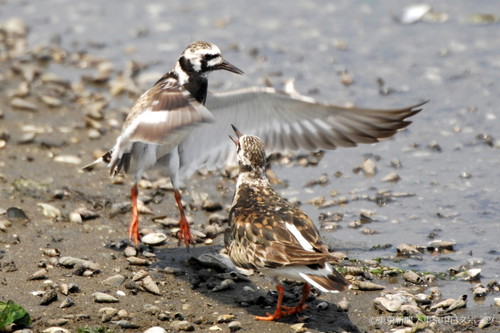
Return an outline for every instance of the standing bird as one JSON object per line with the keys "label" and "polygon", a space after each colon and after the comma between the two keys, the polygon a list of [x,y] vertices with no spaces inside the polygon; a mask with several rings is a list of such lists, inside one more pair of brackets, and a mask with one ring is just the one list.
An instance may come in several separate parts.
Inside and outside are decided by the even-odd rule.
{"label": "standing bird", "polygon": [[239,123],[245,132],[259,136],[267,149],[274,151],[288,151],[330,149],[355,146],[359,143],[373,143],[393,135],[412,122],[406,119],[421,111],[417,108],[426,102],[398,109],[381,110],[345,107],[320,103],[301,95],[292,89],[283,92],[270,88],[251,88],[216,94],[207,93],[207,76],[210,71],[223,69],[239,74],[243,72],[223,59],[217,46],[204,42],[195,42],[188,46],[181,55],[172,71],[167,73],[137,100],[126,120],[114,147],[105,155],[83,168],[89,170],[102,161],[108,164],[112,176],[122,171],[135,173],[131,190],[132,206],[132,219],[129,230],[129,236],[137,246],[140,238],[138,230],[137,185],[144,171],[155,166],[163,168],[169,176],[174,188],[174,194],[180,213],[180,225],[179,239],[184,239],[187,247],[193,241],[181,202],[180,182],[202,167],[213,169],[235,159],[234,152],[224,133],[231,123]]}
{"label": "standing bird", "polygon": [[138,224],[138,211],[137,204],[138,190],[137,185],[141,178],[144,171],[155,166],[160,166],[165,168],[170,178],[174,188],[174,195],[180,214],[179,229],[179,239],[184,240],[187,247],[193,241],[181,201],[179,171],[180,161],[178,146],[189,133],[193,126],[202,123],[213,121],[214,117],[204,106],[207,95],[208,81],[207,77],[210,72],[216,70],[225,70],[239,74],[244,74],[241,70],[224,60],[218,47],[210,43],[197,41],[191,44],[183,51],[174,68],[157,81],[154,86],[139,97],[125,121],[121,133],[112,149],[96,161],[83,168],[90,169],[96,164],[103,161],[109,165],[111,175],[115,175],[123,169],[127,174],[131,169],[131,161],[136,162],[132,165],[134,172],[134,179],[131,189],[132,211],[132,218],[129,229],[129,238],[133,240],[137,248],[140,238]]}
{"label": "standing bird", "polygon": [[[240,172],[237,181],[236,188],[229,216],[229,226],[225,235],[225,245],[230,258],[236,266],[247,269],[253,269],[273,278],[277,284],[278,298],[275,312],[266,316],[257,316],[256,319],[271,321],[301,311],[307,307],[305,303],[310,291],[310,285],[324,292],[346,291],[350,285],[329,263],[339,261],[328,250],[322,240],[318,230],[310,218],[303,212],[281,197],[271,186],[265,174],[266,156],[263,143],[257,136],[243,135],[233,126],[237,139],[232,139],[236,145]],[[304,281],[301,299],[295,307],[283,307],[284,288],[280,283],[280,278]]]}

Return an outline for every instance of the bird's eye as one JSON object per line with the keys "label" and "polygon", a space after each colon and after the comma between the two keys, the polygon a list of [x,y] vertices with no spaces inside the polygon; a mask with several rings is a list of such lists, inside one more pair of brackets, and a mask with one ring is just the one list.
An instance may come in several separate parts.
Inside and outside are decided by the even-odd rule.
{"label": "bird's eye", "polygon": [[203,56],[203,60],[208,61],[209,61],[215,58],[216,57],[218,56],[214,54],[204,54]]}

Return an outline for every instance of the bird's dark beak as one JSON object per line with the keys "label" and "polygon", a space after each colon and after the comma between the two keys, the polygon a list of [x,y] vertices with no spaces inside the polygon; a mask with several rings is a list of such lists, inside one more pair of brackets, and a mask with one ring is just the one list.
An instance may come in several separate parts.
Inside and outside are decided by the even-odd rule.
{"label": "bird's dark beak", "polygon": [[231,125],[238,139],[243,135],[232,123]]}
{"label": "bird's dark beak", "polygon": [[238,139],[233,138],[230,134],[229,137],[233,142],[236,146],[237,147],[239,146],[239,142]]}
{"label": "bird's dark beak", "polygon": [[219,70],[225,70],[238,74],[244,74],[244,72],[240,69],[230,63],[225,60],[223,60],[223,62],[216,66],[216,69]]}

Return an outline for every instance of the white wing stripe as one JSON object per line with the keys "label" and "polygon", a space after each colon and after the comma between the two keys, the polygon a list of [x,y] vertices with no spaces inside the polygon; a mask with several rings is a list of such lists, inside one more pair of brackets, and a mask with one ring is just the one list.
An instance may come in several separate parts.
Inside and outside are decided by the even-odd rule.
{"label": "white wing stripe", "polygon": [[289,223],[285,223],[286,227],[292,234],[306,251],[312,252],[314,251],[312,245],[308,242],[297,228],[295,225]]}

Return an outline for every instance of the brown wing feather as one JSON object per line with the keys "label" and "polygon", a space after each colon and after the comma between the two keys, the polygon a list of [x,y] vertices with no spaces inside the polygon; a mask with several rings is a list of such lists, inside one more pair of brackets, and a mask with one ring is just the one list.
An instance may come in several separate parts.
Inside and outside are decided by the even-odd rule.
{"label": "brown wing feather", "polygon": [[[239,198],[230,213],[230,228],[226,237],[229,253],[235,264],[242,267],[255,269],[264,268],[273,268],[285,266],[320,264],[332,260],[327,248],[324,244],[318,231],[314,224],[307,215],[290,204],[269,187],[259,188],[242,185],[238,192]],[[306,251],[286,227],[286,222],[294,225],[311,245],[315,251]]]}
{"label": "brown wing feather", "polygon": [[172,132],[190,125],[194,125],[198,123],[213,121],[213,115],[186,90],[168,82],[158,83],[146,93],[139,98],[125,122],[123,133],[129,127],[133,129],[129,137],[129,141],[138,141],[150,143],[162,143]]}

